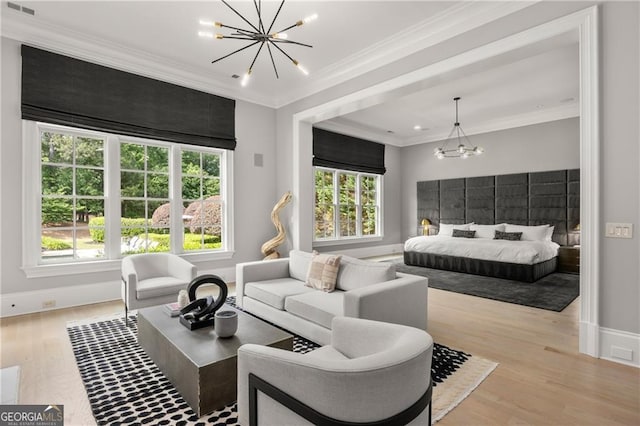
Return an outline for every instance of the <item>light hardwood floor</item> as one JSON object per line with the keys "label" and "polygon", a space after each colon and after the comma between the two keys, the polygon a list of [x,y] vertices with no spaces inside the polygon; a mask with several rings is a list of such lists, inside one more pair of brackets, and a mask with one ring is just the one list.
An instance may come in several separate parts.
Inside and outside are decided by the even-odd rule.
{"label": "light hardwood floor", "polygon": [[[595,359],[577,353],[577,299],[562,314],[438,290],[429,289],[429,331],[437,342],[498,362],[498,368],[461,404],[441,420],[440,425],[640,425],[640,369]],[[109,302],[99,304],[1,319],[1,367],[21,365],[20,402],[30,404],[64,404],[66,425],[95,425],[66,332],[66,322],[122,312],[122,302]]]}

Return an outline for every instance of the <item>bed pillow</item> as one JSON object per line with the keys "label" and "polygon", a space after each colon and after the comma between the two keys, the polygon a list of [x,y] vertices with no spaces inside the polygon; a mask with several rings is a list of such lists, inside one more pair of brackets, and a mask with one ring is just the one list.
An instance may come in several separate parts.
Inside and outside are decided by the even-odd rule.
{"label": "bed pillow", "polygon": [[473,230],[467,230],[453,229],[452,232],[452,237],[475,238],[474,237],[477,231]]}
{"label": "bed pillow", "polygon": [[446,224],[440,223],[439,226],[439,230],[438,235],[451,236],[452,236],[452,233],[453,229],[464,230],[469,230],[472,223],[464,224]]}
{"label": "bed pillow", "polygon": [[505,231],[505,224],[486,225],[470,224],[470,230],[476,231],[475,236],[476,238],[480,238],[493,239],[495,235],[495,231]]}
{"label": "bed pillow", "polygon": [[550,240],[550,235],[548,239],[547,236],[549,232],[550,225],[528,226],[518,225],[506,224],[504,232],[522,232],[522,240],[533,241],[543,241]]}
{"label": "bed pillow", "polygon": [[499,240],[520,241],[523,234],[522,232],[505,232],[496,230],[495,233],[494,239]]}

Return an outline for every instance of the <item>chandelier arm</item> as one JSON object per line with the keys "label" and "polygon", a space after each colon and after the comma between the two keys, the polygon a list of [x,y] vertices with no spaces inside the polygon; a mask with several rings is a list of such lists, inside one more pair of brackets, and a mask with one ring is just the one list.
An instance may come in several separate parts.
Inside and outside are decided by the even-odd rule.
{"label": "chandelier arm", "polygon": [[257,38],[248,36],[242,37],[231,35],[229,36],[224,36],[221,38],[227,39],[231,39],[244,40],[260,42],[260,40],[256,40],[256,39]]}
{"label": "chandelier arm", "polygon": [[282,0],[282,1],[268,29],[266,33],[270,33],[280,12],[285,2],[285,0]]}
{"label": "chandelier arm", "polygon": [[220,23],[220,27],[232,29],[241,32],[246,33],[255,34],[255,32],[248,30]]}
{"label": "chandelier arm", "polygon": [[469,140],[466,134],[463,129],[462,129],[460,125],[459,128],[460,126],[460,131],[462,134],[464,139],[469,146],[471,146],[472,145]]}
{"label": "chandelier arm", "polygon": [[265,42],[263,40],[260,45],[258,50],[255,55],[253,60],[249,68],[249,72],[251,71],[256,61],[259,54],[260,54],[261,50],[264,45]]}
{"label": "chandelier arm", "polygon": [[444,149],[448,144],[457,126],[454,126],[451,130],[449,134],[445,140],[445,142],[441,147],[442,150],[445,151]]}
{"label": "chandelier arm", "polygon": [[303,43],[290,40],[284,40],[276,39],[274,40],[270,40],[273,41],[275,43],[285,43],[299,45],[306,47],[313,48],[313,46],[308,44]]}
{"label": "chandelier arm", "polygon": [[229,8],[237,15],[242,19],[249,25],[253,28],[254,28],[256,32],[260,33],[260,30],[257,28],[249,21],[243,16],[235,9],[224,0],[221,0],[222,4],[223,3]]}
{"label": "chandelier arm", "polygon": [[289,30],[298,26],[296,22],[295,24],[289,26],[280,30],[276,32],[281,33]]}
{"label": "chandelier arm", "polygon": [[211,62],[214,63],[215,63],[232,55],[248,48],[258,43],[260,43],[260,41],[254,41],[256,42],[247,45],[228,54],[217,59]]}
{"label": "chandelier arm", "polygon": [[258,2],[255,0],[253,0],[254,6],[255,6],[258,17],[258,26],[261,32],[264,33],[264,26],[262,21],[261,10],[261,0]]}
{"label": "chandelier arm", "polygon": [[270,56],[274,71],[276,75],[276,78],[279,79],[279,77],[275,63],[270,47],[270,43],[267,43],[267,48]]}
{"label": "chandelier arm", "polygon": [[289,59],[293,62],[295,63],[296,61],[281,48],[276,44],[271,41],[270,39],[270,41],[274,47],[275,47]]}

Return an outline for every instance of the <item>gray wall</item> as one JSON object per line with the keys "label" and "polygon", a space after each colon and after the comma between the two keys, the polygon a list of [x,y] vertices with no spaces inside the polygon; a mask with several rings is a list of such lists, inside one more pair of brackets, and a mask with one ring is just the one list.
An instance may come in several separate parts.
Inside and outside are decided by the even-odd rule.
{"label": "gray wall", "polygon": [[402,223],[403,239],[416,235],[418,222],[417,211],[416,184],[420,181],[466,177],[470,177],[580,168],[580,156],[579,118],[572,118],[552,122],[469,136],[471,143],[486,148],[483,155],[467,159],[449,158],[438,160],[433,154],[433,150],[443,142],[436,142],[403,148],[401,152],[401,162],[403,166],[402,181],[402,190],[403,210]]}
{"label": "gray wall", "polygon": [[[22,127],[20,115],[20,81],[21,65],[19,43],[2,37],[2,106],[1,114],[2,124],[0,148],[0,166],[1,213],[0,244],[2,255],[0,259],[0,290],[2,294],[111,281],[119,286],[120,271],[113,271],[96,274],[82,274],[43,278],[27,279],[21,268],[22,234]],[[276,231],[270,220],[270,212],[280,195],[276,190],[276,145],[275,110],[242,101],[236,101],[236,124],[237,148],[234,154],[234,191],[235,255],[231,260],[197,263],[198,268],[207,270],[234,266],[238,262],[261,258],[260,248],[262,243],[275,235]],[[254,167],[254,153],[261,153],[264,157],[263,167]]]}
{"label": "gray wall", "polygon": [[[292,187],[295,170],[293,166],[293,115],[299,112],[418,69],[469,50],[596,4],[600,4],[601,16],[601,109],[602,113],[601,132],[603,145],[601,171],[601,236],[604,235],[604,222],[634,222],[637,230],[640,224],[638,163],[640,159],[639,147],[640,131],[638,124],[639,109],[638,66],[640,60],[639,7],[637,2],[588,2],[540,2],[506,17],[431,47],[374,71],[279,109],[277,113],[277,135],[279,162],[277,184],[279,192]],[[601,238],[600,279],[600,326],[635,333],[640,333],[640,291],[639,280],[640,239],[637,233],[631,240]],[[395,219],[400,223],[411,223],[408,215],[416,209],[403,195],[404,213]],[[301,203],[312,203],[311,195],[303,192]],[[311,219],[302,217],[304,224],[311,233]],[[303,189],[310,192],[313,188],[308,184]],[[403,228],[403,236],[411,231]],[[303,148],[303,152],[309,152],[309,148]],[[387,214],[386,221],[393,219]]]}

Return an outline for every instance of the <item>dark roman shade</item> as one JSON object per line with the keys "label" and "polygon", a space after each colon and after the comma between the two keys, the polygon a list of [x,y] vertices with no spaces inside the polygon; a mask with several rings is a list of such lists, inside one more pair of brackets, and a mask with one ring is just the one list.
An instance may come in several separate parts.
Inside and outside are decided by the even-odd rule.
{"label": "dark roman shade", "polygon": [[365,140],[324,130],[313,127],[313,165],[360,172],[379,174],[384,174],[386,170],[384,161],[385,145],[380,143]]}
{"label": "dark roman shade", "polygon": [[203,92],[72,58],[23,45],[22,50],[22,119],[65,125],[172,142],[234,150],[236,145],[235,134],[235,101]]}

